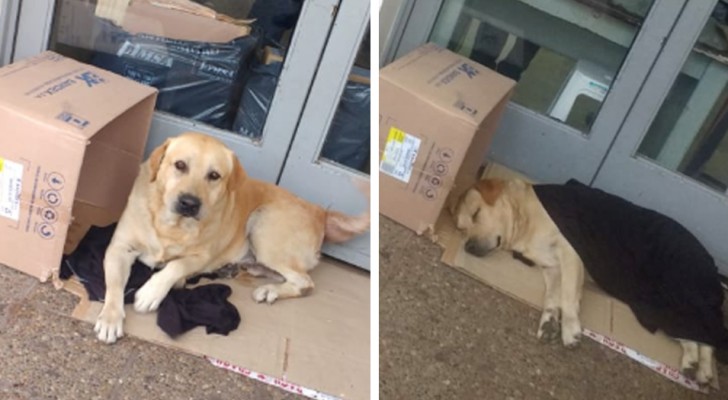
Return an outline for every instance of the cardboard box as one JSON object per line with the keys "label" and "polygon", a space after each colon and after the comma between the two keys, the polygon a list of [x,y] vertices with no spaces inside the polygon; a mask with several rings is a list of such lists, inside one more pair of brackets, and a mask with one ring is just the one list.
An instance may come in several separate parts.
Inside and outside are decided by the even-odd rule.
{"label": "cardboard box", "polygon": [[[146,0],[122,1],[65,0],[59,4],[54,21],[53,42],[68,46],[97,51],[106,51],[105,44],[97,38],[104,34],[105,28],[101,23],[103,19],[112,21],[129,33],[144,33],[173,39],[213,43],[226,43],[236,38],[249,35],[251,31],[250,20],[235,20],[193,2],[189,2],[193,8],[186,10],[182,7],[185,3]],[[253,1],[240,1],[239,7],[249,10]]]}
{"label": "cardboard box", "polygon": [[156,99],[156,90],[100,69],[80,63],[52,52],[45,52],[37,56],[0,68],[0,194],[0,262],[46,281],[58,271],[63,250],[72,250],[91,224],[104,226],[119,219],[142,159]]}
{"label": "cardboard box", "polygon": [[[587,274],[580,304],[580,317],[584,331],[584,338],[590,338],[646,366],[666,378],[696,391],[705,391],[694,380],[690,380],[680,372],[681,348],[677,341],[659,331],[653,334],[642,327],[628,306],[624,303],[610,296],[597,286]],[[475,257],[464,251],[464,238],[457,230],[450,214],[447,210],[442,212],[437,224],[435,239],[444,249],[442,262],[502,292],[539,310],[543,309],[543,298],[545,290],[544,278],[539,268],[528,267],[524,264],[514,259],[510,253],[498,251],[484,258]],[[496,164],[488,164],[483,176],[490,178],[519,179],[530,181],[527,177]],[[535,331],[539,322],[536,318],[533,322]]]}
{"label": "cardboard box", "polygon": [[479,169],[484,161],[486,152],[514,86],[514,81],[470,60],[431,43],[424,45],[392,63],[380,71],[380,212],[385,215],[420,234],[433,228],[448,196],[455,196],[477,179]]}

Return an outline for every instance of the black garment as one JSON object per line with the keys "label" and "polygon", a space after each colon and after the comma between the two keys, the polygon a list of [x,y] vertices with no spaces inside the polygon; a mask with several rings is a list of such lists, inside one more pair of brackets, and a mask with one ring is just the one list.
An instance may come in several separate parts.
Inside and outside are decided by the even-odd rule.
{"label": "black garment", "polygon": [[158,326],[170,336],[174,337],[198,326],[205,326],[207,334],[214,333],[226,335],[231,331],[237,329],[240,322],[240,316],[237,309],[227,299],[232,292],[229,286],[220,284],[209,284],[190,289],[173,289],[162,302],[158,310],[157,321]]}
{"label": "black garment", "polygon": [[580,256],[586,269],[598,285],[610,295],[628,304],[641,324],[653,334],[658,328],[671,337],[696,341],[714,346],[719,350],[716,355],[723,362],[728,361],[728,330],[724,327],[721,307],[724,296],[714,260],[698,240],[684,227],[669,217],[634,204],[598,189],[594,189],[571,179],[566,185],[535,185],[534,189],[540,201],[561,232]]}
{"label": "black garment", "polygon": [[[192,288],[172,289],[162,302],[158,311],[157,323],[164,332],[173,337],[183,333],[197,326],[206,326],[207,333],[227,334],[238,327],[241,319],[237,309],[227,299],[231,293],[230,287],[222,284],[211,284]],[[82,282],[88,293],[90,301],[103,301],[106,291],[103,264],[104,255],[113,235],[116,224],[105,227],[92,227],[72,254],[63,257],[59,275],[63,279],[67,279],[74,275]],[[130,279],[125,287],[124,300],[126,304],[133,303],[135,293],[156,271],[137,260],[132,265]],[[197,283],[201,277],[212,279],[217,276],[213,273],[189,278],[188,283]]]}
{"label": "black garment", "polygon": [[[103,267],[104,255],[113,235],[116,225],[115,223],[106,227],[100,227],[92,226],[72,254],[63,257],[59,275],[61,279],[68,279],[75,274],[88,292],[89,300],[96,301],[103,301],[105,296],[105,279]],[[130,277],[124,291],[124,303],[129,304],[133,303],[136,291],[155,273],[151,268],[137,260],[132,265]]]}

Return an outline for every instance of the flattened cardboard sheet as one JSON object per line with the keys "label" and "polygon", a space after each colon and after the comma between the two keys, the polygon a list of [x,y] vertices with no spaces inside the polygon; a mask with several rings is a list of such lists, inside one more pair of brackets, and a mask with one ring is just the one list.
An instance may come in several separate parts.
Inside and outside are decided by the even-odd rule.
{"label": "flattened cardboard sheet", "polygon": [[[354,268],[329,260],[324,260],[311,274],[316,286],[311,295],[299,299],[279,300],[274,305],[256,304],[252,299],[252,291],[266,280],[253,278],[243,273],[234,279],[213,281],[230,285],[233,291],[229,300],[237,307],[242,319],[239,328],[226,336],[206,334],[204,328],[198,327],[172,340],[156,325],[156,313],[139,314],[128,304],[126,310],[125,334],[192,354],[220,360],[241,368],[265,374],[275,378],[344,399],[369,399],[370,332],[369,293],[370,282],[368,274]],[[86,300],[85,290],[77,284],[68,284],[68,290],[81,296],[82,300],[73,313],[73,317],[93,324],[103,304]],[[202,284],[211,282],[203,279]]]}

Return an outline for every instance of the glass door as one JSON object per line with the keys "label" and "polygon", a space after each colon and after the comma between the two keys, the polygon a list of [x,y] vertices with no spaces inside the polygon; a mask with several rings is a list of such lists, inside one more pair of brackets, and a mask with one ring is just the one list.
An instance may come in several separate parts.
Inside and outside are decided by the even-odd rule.
{"label": "glass door", "polygon": [[334,20],[340,0],[244,0],[234,1],[224,0],[163,2],[148,0],[35,0],[21,2],[13,58],[20,59],[48,49],[158,88],[160,93],[147,147],[148,152],[169,137],[191,129],[218,137],[234,150],[251,176],[274,182],[278,179]]}
{"label": "glass door", "polygon": [[594,185],[671,216],[689,228],[703,243],[717,260],[722,274],[728,275],[728,137],[728,23],[728,4],[723,1],[708,0],[688,2],[655,64],[595,180]]}
{"label": "glass door", "polygon": [[384,57],[396,58],[425,42],[431,41],[468,57],[518,81],[515,91],[491,146],[488,158],[521,172],[538,181],[557,182],[571,177],[590,182],[597,170],[661,48],[663,38],[668,35],[685,2],[680,0],[422,0],[406,2],[400,8],[402,17],[390,34],[394,42],[386,45]]}
{"label": "glass door", "polygon": [[[369,26],[370,0],[349,0],[342,2],[338,12],[305,108],[281,176],[280,184],[302,197],[331,209],[354,215],[363,214],[369,207],[367,192],[369,187],[371,138],[370,121],[371,100],[370,95],[370,32]],[[342,245],[327,245],[324,250],[328,254],[365,269],[370,270],[370,237],[368,233]]]}

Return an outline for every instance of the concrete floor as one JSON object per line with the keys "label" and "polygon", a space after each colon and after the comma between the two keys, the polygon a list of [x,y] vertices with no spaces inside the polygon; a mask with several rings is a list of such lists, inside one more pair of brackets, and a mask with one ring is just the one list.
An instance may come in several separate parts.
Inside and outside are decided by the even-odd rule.
{"label": "concrete floor", "polygon": [[719,364],[718,371],[722,391],[705,395],[683,388],[629,359],[588,339],[584,339],[576,349],[567,350],[556,344],[541,344],[535,337],[539,312],[439,262],[441,254],[440,247],[381,216],[380,221],[380,393],[382,399],[600,399],[728,399],[728,367]]}
{"label": "concrete floor", "polygon": [[74,296],[64,291],[58,291],[48,284],[41,284],[35,279],[0,265],[0,399],[58,399],[62,400],[101,399],[295,399],[294,395],[273,387],[212,366],[204,359],[127,337],[112,346],[99,343],[94,337],[92,325],[68,317],[77,302]]}

